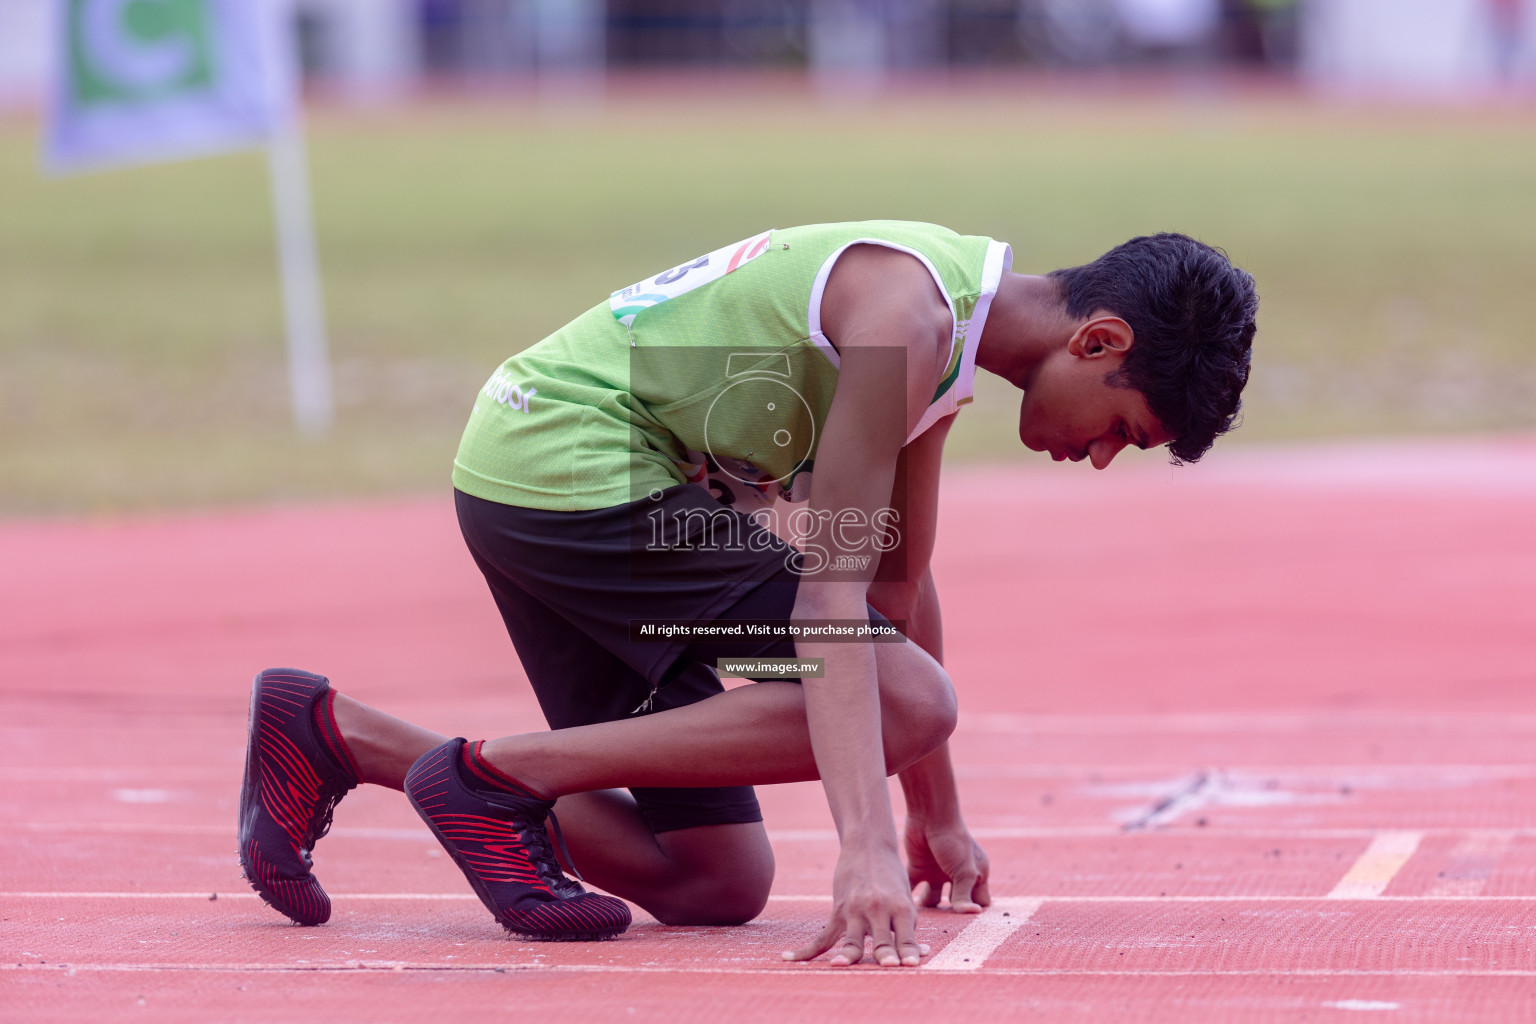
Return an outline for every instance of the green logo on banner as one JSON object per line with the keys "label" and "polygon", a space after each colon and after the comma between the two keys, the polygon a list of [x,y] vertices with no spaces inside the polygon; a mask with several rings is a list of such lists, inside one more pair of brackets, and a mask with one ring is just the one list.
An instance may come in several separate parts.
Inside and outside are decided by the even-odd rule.
{"label": "green logo on banner", "polygon": [[67,0],[68,61],[71,93],[80,106],[134,103],[203,92],[213,84],[215,76],[211,0]]}

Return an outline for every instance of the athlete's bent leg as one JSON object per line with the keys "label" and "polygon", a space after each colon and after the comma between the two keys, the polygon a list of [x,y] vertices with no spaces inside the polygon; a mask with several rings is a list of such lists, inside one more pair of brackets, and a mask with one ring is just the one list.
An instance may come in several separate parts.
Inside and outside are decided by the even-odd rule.
{"label": "athlete's bent leg", "polygon": [[333,706],[338,731],[344,738],[357,764],[360,782],[380,785],[397,790],[403,790],[405,776],[413,764],[422,754],[446,742],[448,738],[382,712],[338,693]]}
{"label": "athlete's bent leg", "polygon": [[[754,919],[763,909],[774,874],[773,855],[762,822],[709,825],[654,834],[631,795],[621,790],[604,790],[563,796],[555,806],[575,869],[593,885],[638,904],[665,925],[734,925]],[[338,694],[334,705],[337,722],[359,766],[359,781],[401,790],[406,772],[419,756],[448,739]]]}
{"label": "athlete's bent leg", "polygon": [[621,790],[600,790],[561,797],[555,807],[573,864],[586,881],[639,905],[665,925],[737,925],[754,919],[765,907],[774,872],[773,854],[762,822],[706,825],[654,834],[632,796]]}
{"label": "athlete's bent leg", "polygon": [[[485,744],[483,754],[525,784],[561,793],[556,809],[576,867],[595,885],[635,902],[667,924],[735,924],[754,918],[764,906],[773,875],[773,855],[761,822],[703,826],[653,834],[631,797],[614,787],[761,784],[816,779],[800,685],[792,683],[760,683],[737,688],[699,703],[625,721],[510,737]],[[948,677],[932,658],[912,643],[877,645],[877,656],[887,768],[892,774],[921,758],[947,740],[955,721],[955,701]],[[358,763],[360,780],[400,790],[411,763],[447,738],[337,694],[336,720]],[[585,784],[591,778],[609,778],[607,783]],[[564,765],[564,773],[540,766]]]}
{"label": "athlete's bent leg", "polygon": [[[523,734],[485,742],[481,755],[528,787],[551,796],[628,786],[667,787],[757,785],[811,780],[819,777],[810,743],[803,691],[798,683],[764,682],[737,688],[691,705],[640,717],[542,733]],[[895,774],[937,748],[952,733],[956,719],[955,697],[946,672],[924,650],[910,642],[875,645],[887,773]]]}
{"label": "athlete's bent leg", "polygon": [[[527,785],[554,795],[629,786],[752,785],[817,779],[805,717],[803,694],[798,684],[765,682],[738,688],[689,706],[618,722],[513,736],[487,742],[483,752],[492,762]],[[894,774],[940,746],[954,729],[956,711],[954,693],[946,673],[925,651],[910,642],[876,645],[887,772]],[[386,714],[338,693],[334,707],[337,725],[357,761],[360,781],[402,790],[405,773],[420,755],[446,741],[446,737]]]}

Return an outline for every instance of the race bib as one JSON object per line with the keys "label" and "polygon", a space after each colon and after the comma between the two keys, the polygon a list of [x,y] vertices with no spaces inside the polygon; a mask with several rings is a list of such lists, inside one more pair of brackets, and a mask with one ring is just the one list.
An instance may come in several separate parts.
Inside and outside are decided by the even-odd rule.
{"label": "race bib", "polygon": [[629,329],[640,312],[725,276],[764,253],[769,247],[770,230],[716,251],[615,292],[610,296],[610,308],[613,316]]}

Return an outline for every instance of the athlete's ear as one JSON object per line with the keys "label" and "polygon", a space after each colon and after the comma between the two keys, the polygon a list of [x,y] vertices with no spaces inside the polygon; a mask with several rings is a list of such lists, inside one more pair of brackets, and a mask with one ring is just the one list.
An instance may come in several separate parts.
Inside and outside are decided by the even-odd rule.
{"label": "athlete's ear", "polygon": [[1118,316],[1102,314],[1090,318],[1080,325],[1069,340],[1068,350],[1072,355],[1084,358],[1101,358],[1113,355],[1123,356],[1134,343],[1134,332],[1128,323]]}

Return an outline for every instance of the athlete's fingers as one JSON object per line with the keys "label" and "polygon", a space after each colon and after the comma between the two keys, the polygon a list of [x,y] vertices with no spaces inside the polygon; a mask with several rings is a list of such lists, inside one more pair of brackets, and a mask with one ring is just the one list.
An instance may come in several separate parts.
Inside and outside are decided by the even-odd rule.
{"label": "athlete's fingers", "polygon": [[844,912],[837,916],[844,926],[839,935],[834,938],[834,944],[829,962],[832,966],[845,966],[858,963],[863,957],[865,936],[869,933],[868,925],[861,915],[850,915]]}
{"label": "athlete's fingers", "polygon": [[983,907],[991,906],[992,901],[987,878],[984,875],[979,878],[972,890],[972,899]]}
{"label": "athlete's fingers", "polygon": [[913,898],[918,905],[931,908],[939,905],[941,899],[943,887],[942,883],[935,883],[927,881],[918,882]]}
{"label": "athlete's fingers", "polygon": [[830,949],[844,930],[844,922],[841,914],[835,914],[821,932],[809,943],[797,949],[783,952],[780,956],[787,961],[798,962],[813,959]]}
{"label": "athlete's fingers", "polygon": [[984,905],[974,899],[974,888],[979,879],[978,872],[972,867],[967,867],[957,874],[950,886],[950,904],[953,911],[960,913],[980,913]]}
{"label": "athlete's fingers", "polygon": [[972,901],[982,907],[990,906],[992,901],[989,886],[990,866],[988,858],[983,850],[973,840],[973,855],[972,859],[975,866],[976,879],[971,888],[971,897]]}
{"label": "athlete's fingers", "polygon": [[862,934],[856,935],[851,929],[844,937],[842,942],[837,948],[829,962],[834,966],[849,966],[857,963],[863,958],[864,944]]}
{"label": "athlete's fingers", "polygon": [[894,936],[899,951],[900,963],[905,966],[918,966],[922,957],[926,952],[926,948],[916,941],[915,934],[915,918],[911,916],[903,916],[896,919]]}
{"label": "athlete's fingers", "polygon": [[873,960],[883,967],[892,967],[901,965],[901,955],[898,950],[889,922],[878,922],[870,929]]}

